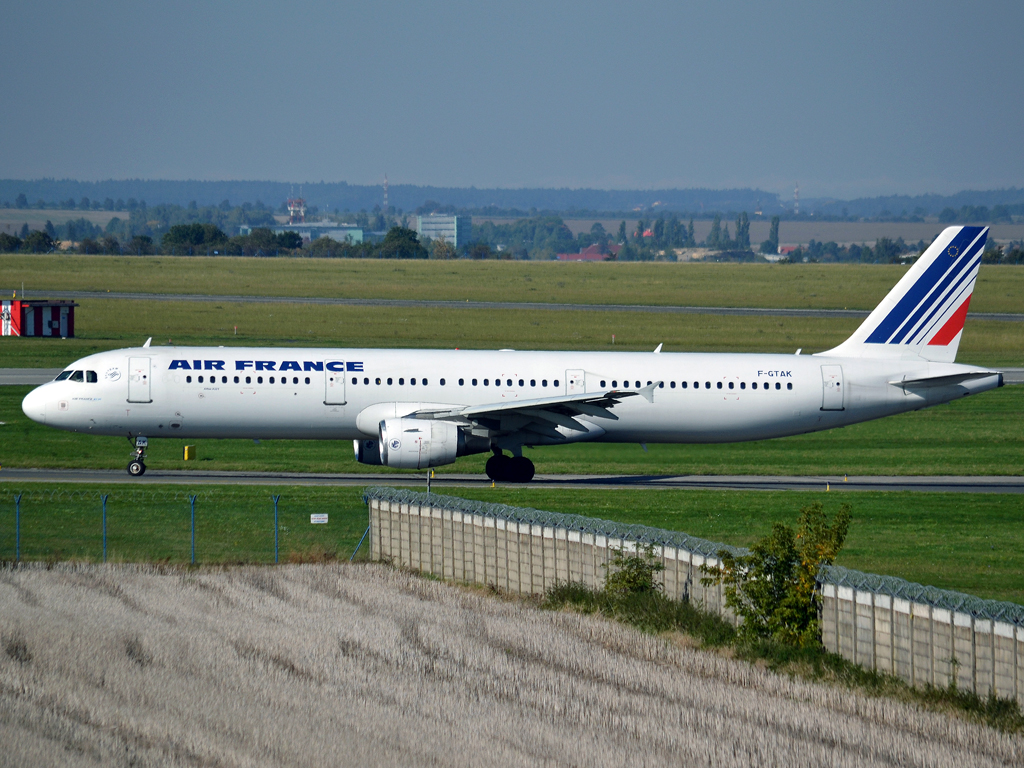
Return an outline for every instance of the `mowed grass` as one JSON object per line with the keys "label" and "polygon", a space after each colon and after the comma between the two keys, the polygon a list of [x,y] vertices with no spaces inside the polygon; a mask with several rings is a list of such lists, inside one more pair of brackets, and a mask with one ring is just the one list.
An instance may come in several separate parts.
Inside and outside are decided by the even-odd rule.
{"label": "mowed grass", "polygon": [[[102,496],[107,495],[107,561],[187,563],[191,560],[191,496],[196,495],[196,563],[274,563],[274,495],[278,496],[279,552],[280,562],[349,558],[367,526],[368,514],[358,489],[242,487],[186,488],[171,486],[115,487],[98,491],[95,486],[0,487],[0,560],[15,559],[15,497],[21,494],[21,559],[102,561]],[[328,524],[310,524],[311,513],[328,513]]]}
{"label": "mowed grass", "polygon": [[[835,430],[773,440],[719,445],[648,445],[646,452],[636,444],[583,444],[527,449],[526,455],[534,461],[539,474],[604,474],[639,475],[722,474],[838,476],[848,475],[1021,475],[1024,467],[1024,386],[1004,388],[936,407]],[[153,470],[172,469],[379,473],[383,478],[405,472],[356,463],[350,441],[242,440],[187,440],[197,447],[198,460],[183,462],[183,439],[153,439],[150,444],[147,464]],[[129,460],[130,443],[124,438],[64,432],[30,421],[21,410],[21,401],[31,387],[0,386],[0,465],[14,467],[92,468],[122,468]],[[455,464],[437,468],[436,473],[482,473],[487,454],[459,458]]]}
{"label": "mowed grass", "polygon": [[[26,289],[34,296],[49,290],[127,291],[275,296],[511,301],[518,302],[715,306],[737,307],[873,309],[909,268],[895,265],[815,265],[513,262],[509,261],[405,261],[219,257],[120,257],[65,255],[0,255],[0,290]],[[1012,266],[984,266],[981,271],[971,307],[976,312],[1024,312],[1024,269]]]}
{"label": "mowed grass", "polygon": [[[150,336],[154,345],[301,346],[451,349],[455,348],[626,351],[651,350],[663,343],[665,352],[762,352],[790,354],[801,348],[807,354],[835,347],[860,325],[857,319],[764,317],[578,311],[360,307],[251,303],[161,302],[86,299],[76,311],[76,339],[4,337],[0,342],[0,367],[62,367],[83,356],[108,349],[139,346]],[[959,362],[992,366],[1018,366],[1024,364],[1024,328],[1018,323],[968,319],[958,357]]]}
{"label": "mowed grass", "polygon": [[[773,522],[795,523],[801,507],[820,500],[832,514],[842,502],[853,505],[851,533],[837,563],[845,566],[994,599],[1024,602],[1024,496],[1017,494],[859,493],[663,490],[502,488],[444,489],[449,495],[664,528],[744,547],[770,531]],[[99,491],[95,485],[0,486],[0,559],[14,558],[14,496],[22,491],[22,557],[29,560],[102,559],[100,493],[108,493],[108,557],[111,561],[184,563],[190,560],[190,493],[196,493],[196,554],[199,563],[273,562],[273,495],[279,495],[281,561],[322,559],[325,555],[348,559],[368,524],[360,488],[283,486],[276,488],[148,486],[141,489],[119,486]],[[327,525],[310,524],[310,513],[328,512]]]}

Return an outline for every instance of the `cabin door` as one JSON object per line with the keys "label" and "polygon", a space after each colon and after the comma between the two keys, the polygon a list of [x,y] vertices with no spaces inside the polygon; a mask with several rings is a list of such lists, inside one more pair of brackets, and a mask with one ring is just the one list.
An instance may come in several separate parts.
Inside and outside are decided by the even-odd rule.
{"label": "cabin door", "polygon": [[823,402],[821,410],[844,410],[844,387],[842,366],[837,365],[821,365],[823,388]]}
{"label": "cabin door", "polygon": [[346,402],[345,389],[345,364],[341,361],[329,360],[325,362],[325,398],[324,403],[327,405],[344,405]]}
{"label": "cabin door", "polygon": [[151,359],[147,357],[130,357],[129,362],[128,393],[128,401],[138,403],[152,403],[151,392]]}

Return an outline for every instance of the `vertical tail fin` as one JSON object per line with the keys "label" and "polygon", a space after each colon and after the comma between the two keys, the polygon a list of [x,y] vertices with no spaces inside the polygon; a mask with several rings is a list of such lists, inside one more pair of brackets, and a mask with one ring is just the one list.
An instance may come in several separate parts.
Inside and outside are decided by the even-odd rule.
{"label": "vertical tail fin", "polygon": [[831,356],[895,358],[916,358],[939,362],[951,362],[955,360],[989,228],[964,226],[945,229],[849,339],[839,346],[821,354]]}

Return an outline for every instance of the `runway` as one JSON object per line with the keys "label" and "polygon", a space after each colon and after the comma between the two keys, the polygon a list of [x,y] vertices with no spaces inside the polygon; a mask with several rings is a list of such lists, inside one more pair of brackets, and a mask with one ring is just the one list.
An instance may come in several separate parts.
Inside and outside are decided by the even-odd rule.
{"label": "runway", "polygon": [[[375,307],[548,311],[622,312],[666,314],[697,314],[776,317],[842,318],[865,319],[870,312],[860,310],[726,307],[668,306],[605,304],[527,303],[509,302],[376,299],[356,298],[175,294],[133,292],[66,291],[33,291],[41,296],[56,299],[119,299],[124,300],[291,304],[306,304]],[[1012,322],[1024,322],[1024,314],[972,312],[970,318]]]}
{"label": "runway", "polygon": [[[599,475],[537,475],[529,487],[576,489],[590,488],[627,489],[765,490],[836,491],[891,491],[1024,494],[1024,477],[1004,476],[829,476]],[[347,486],[389,485],[425,489],[427,482],[425,473],[341,473],[337,474],[163,470],[150,469],[142,478],[132,478],[122,469],[39,469],[1,468],[0,483],[80,483],[110,485],[186,485]],[[491,487],[491,481],[481,474],[440,474],[431,480],[432,489]],[[523,487],[500,482],[500,486]]]}

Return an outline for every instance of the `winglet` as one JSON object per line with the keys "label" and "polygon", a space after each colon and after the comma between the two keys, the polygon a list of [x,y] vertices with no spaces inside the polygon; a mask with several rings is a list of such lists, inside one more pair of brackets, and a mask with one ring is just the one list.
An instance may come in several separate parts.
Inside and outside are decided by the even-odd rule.
{"label": "winglet", "polygon": [[639,394],[646,399],[649,403],[653,403],[654,395],[654,390],[662,385],[663,381],[657,381],[650,384],[640,390],[639,389]]}
{"label": "winglet", "polygon": [[659,344],[654,351],[654,354],[658,354],[662,352],[661,351],[664,344],[660,343]]}

